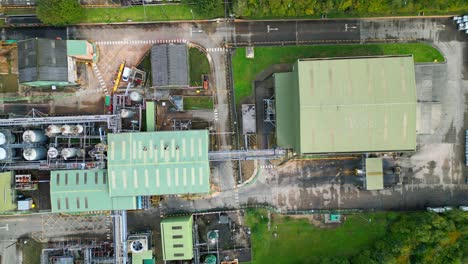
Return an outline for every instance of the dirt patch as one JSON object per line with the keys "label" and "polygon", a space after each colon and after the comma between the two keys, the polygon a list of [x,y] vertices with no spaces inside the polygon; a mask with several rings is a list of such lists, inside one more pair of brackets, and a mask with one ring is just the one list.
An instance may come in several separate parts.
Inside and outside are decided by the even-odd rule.
{"label": "dirt patch", "polygon": [[309,223],[316,227],[326,229],[336,228],[340,226],[341,224],[334,223],[332,224],[325,224],[324,221],[324,216],[322,215],[291,215],[287,217],[290,217],[296,219],[307,219]]}
{"label": "dirt patch", "polygon": [[245,181],[251,178],[253,175],[255,168],[255,161],[251,160],[250,160],[241,161],[242,180]]}

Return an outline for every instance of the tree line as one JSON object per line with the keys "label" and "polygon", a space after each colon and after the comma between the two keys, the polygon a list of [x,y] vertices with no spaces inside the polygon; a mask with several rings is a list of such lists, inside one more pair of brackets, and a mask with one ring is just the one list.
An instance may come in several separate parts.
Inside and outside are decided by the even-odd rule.
{"label": "tree line", "polygon": [[410,14],[417,14],[417,12],[431,11],[440,13],[445,12],[451,12],[468,11],[468,1],[464,0],[235,0],[233,3],[234,13],[239,17],[250,17],[254,18],[269,17],[294,17],[317,16],[325,14],[333,14],[341,16],[360,16]]}
{"label": "tree line", "polygon": [[319,261],[320,264],[368,264],[391,263],[446,264],[455,264],[468,263],[468,212],[454,210],[443,214],[439,214],[426,212],[402,214],[394,216],[389,226],[385,237],[377,242],[370,248],[364,250],[355,256],[349,258],[341,257],[336,257],[324,258]]}

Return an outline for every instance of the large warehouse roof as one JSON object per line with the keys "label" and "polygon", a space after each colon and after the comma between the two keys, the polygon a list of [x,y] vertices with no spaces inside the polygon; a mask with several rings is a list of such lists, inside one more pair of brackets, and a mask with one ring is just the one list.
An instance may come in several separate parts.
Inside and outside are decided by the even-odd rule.
{"label": "large warehouse roof", "polygon": [[414,150],[416,145],[416,98],[414,65],[412,56],[390,56],[386,57],[370,57],[319,59],[306,59],[298,60],[294,67],[294,71],[290,73],[275,74],[275,83],[277,123],[277,137],[279,146],[288,148],[293,147],[297,153],[315,153]]}
{"label": "large warehouse roof", "polygon": [[166,218],[161,221],[161,235],[163,254],[163,260],[188,260],[193,258],[193,241],[192,230],[193,220],[192,216],[183,216],[181,217],[174,217]]}
{"label": "large warehouse roof", "polygon": [[107,174],[106,170],[64,170],[62,171],[51,171],[50,187],[51,205],[53,213],[64,212],[78,212],[104,210],[121,210],[136,209],[136,197],[110,197],[108,191]]}
{"label": "large warehouse roof", "polygon": [[188,86],[188,52],[187,45],[183,44],[159,44],[153,46],[151,50],[152,83],[153,86]]}
{"label": "large warehouse roof", "polygon": [[365,160],[366,166],[366,189],[369,190],[380,190],[384,188],[383,173],[383,162],[381,158],[368,158]]}
{"label": "large warehouse roof", "polygon": [[108,159],[109,187],[111,196],[163,195],[168,194],[209,193],[209,177],[210,173],[208,157],[208,130],[191,130],[184,131],[150,132],[132,133],[110,134],[108,138]]}

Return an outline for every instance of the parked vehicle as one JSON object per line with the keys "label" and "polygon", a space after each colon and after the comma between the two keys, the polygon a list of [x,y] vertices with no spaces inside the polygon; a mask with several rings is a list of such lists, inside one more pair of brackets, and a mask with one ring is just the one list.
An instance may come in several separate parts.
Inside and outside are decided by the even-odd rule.
{"label": "parked vehicle", "polygon": [[447,206],[443,207],[427,207],[427,210],[428,212],[443,213],[453,210],[453,207]]}
{"label": "parked vehicle", "polygon": [[126,82],[127,82],[131,73],[131,68],[127,67],[125,67],[122,74],[122,80]]}
{"label": "parked vehicle", "polygon": [[459,210],[464,211],[468,211],[468,206],[459,206]]}

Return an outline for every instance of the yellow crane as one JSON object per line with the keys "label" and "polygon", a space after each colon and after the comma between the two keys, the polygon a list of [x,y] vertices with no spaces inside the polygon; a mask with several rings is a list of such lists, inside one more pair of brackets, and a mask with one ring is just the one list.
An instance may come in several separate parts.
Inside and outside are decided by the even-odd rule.
{"label": "yellow crane", "polygon": [[121,77],[125,66],[125,61],[120,64],[117,76],[115,80],[113,89],[112,93],[115,93],[119,86]]}

